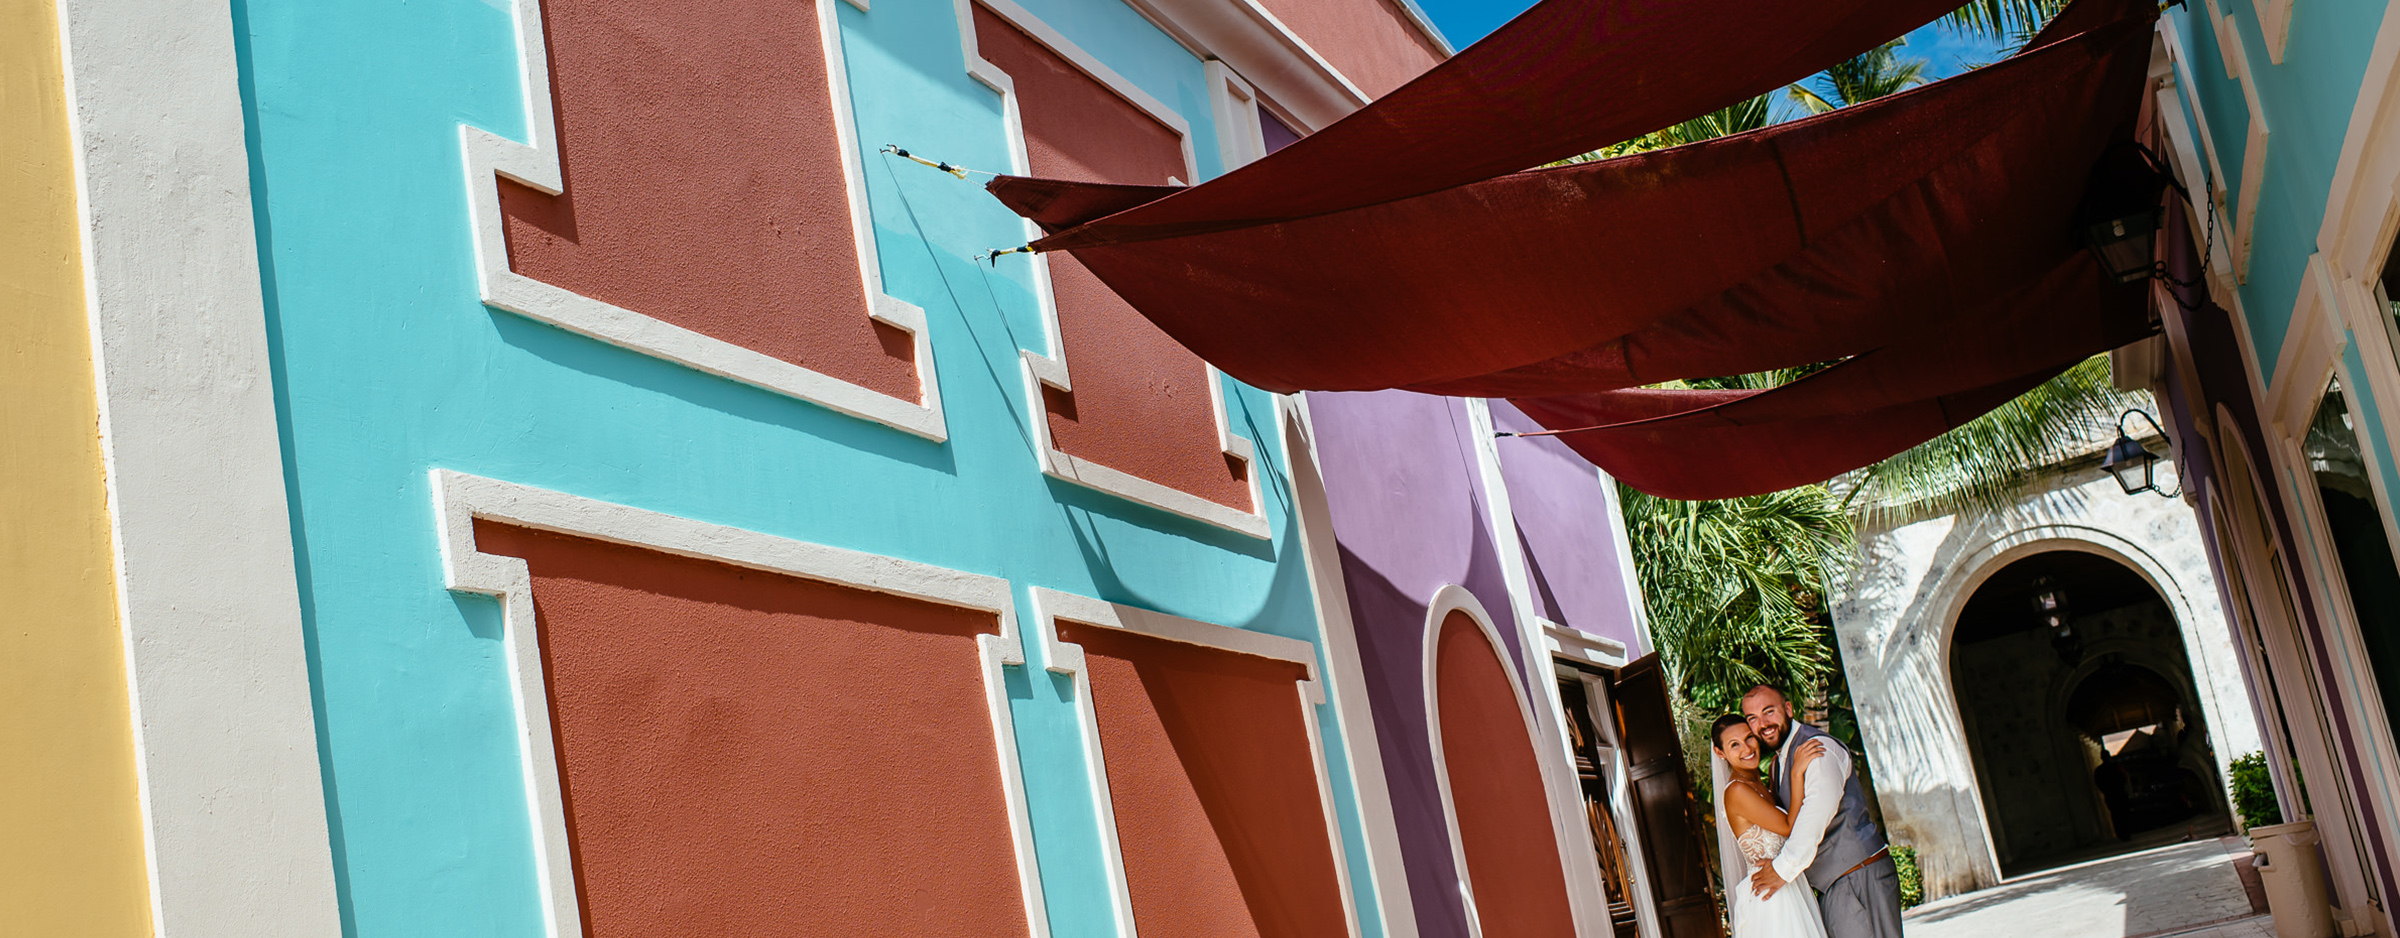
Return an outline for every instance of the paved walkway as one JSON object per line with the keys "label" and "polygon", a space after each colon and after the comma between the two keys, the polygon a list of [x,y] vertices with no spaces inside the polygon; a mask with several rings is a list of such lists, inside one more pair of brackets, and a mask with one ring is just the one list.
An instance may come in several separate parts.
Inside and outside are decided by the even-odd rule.
{"label": "paved walkway", "polygon": [[2229,851],[2247,849],[2213,839],[2175,845],[2054,869],[2009,880],[1991,889],[1950,897],[1909,910],[1904,919],[1908,938],[2024,938],[2036,934],[2049,938],[2122,938],[2175,935],[2179,938],[2269,938],[2273,932],[2270,918],[2256,914]]}

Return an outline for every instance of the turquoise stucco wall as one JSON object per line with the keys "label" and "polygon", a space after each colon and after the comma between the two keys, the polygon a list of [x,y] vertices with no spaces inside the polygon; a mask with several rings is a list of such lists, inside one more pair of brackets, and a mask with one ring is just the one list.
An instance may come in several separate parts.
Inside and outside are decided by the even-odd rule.
{"label": "turquoise stucco wall", "polygon": [[[2378,0],[2295,0],[2282,64],[2272,62],[2263,43],[2254,6],[2246,0],[2216,0],[2218,9],[2235,22],[2269,130],[2248,275],[2239,292],[2263,379],[2269,382],[2316,242],[2336,164],[2376,35],[2388,4]],[[2224,173],[2230,212],[2238,213],[2250,111],[2239,80],[2227,77],[2215,30],[2210,26],[2203,0],[2168,11],[2193,60],[2177,79],[2189,83],[2201,106]]]}
{"label": "turquoise stucco wall", "polygon": [[[462,123],[525,139],[508,0],[423,0],[395,5],[233,0],[264,281],[334,856],[347,935],[525,935],[539,932],[533,870],[496,605],[442,589],[427,470],[447,468],[744,528],[1012,579],[1020,599],[1038,585],[1305,639],[1318,637],[1270,395],[1228,383],[1232,425],[1257,444],[1272,541],[1257,541],[1042,477],[1030,450],[1018,348],[1042,349],[1043,330],[1021,265],[979,266],[971,255],[1024,240],[1018,222],[972,184],[873,153],[887,141],[982,169],[1008,167],[998,96],[967,76],[949,0],[880,0],[870,12],[837,3],[886,291],[926,309],[952,438],[941,445],[486,308],[477,300],[457,130]],[[1049,911],[1057,935],[1093,935],[1111,928],[1084,762],[1065,680],[1042,669],[1037,646],[1029,667],[1008,672]],[[1201,63],[1116,0],[1029,0],[1027,7],[1191,121],[1202,174],[1220,172]],[[1368,888],[1336,713],[1319,710],[1357,890]],[[1369,934],[1380,934],[1371,902],[1357,902]]]}

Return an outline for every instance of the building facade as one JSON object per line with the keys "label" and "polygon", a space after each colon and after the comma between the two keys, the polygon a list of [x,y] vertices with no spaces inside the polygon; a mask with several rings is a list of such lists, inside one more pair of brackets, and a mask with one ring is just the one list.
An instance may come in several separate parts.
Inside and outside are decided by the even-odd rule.
{"label": "building facade", "polygon": [[[1860,531],[1861,555],[1833,608],[1834,624],[1886,827],[1894,842],[1915,848],[1928,899],[1983,888],[2009,876],[2172,839],[2229,833],[2228,763],[2263,745],[2198,520],[2190,503],[2149,494],[2128,499],[2092,452],[2045,469],[2008,512],[1950,514]],[[2064,613],[2055,627],[2044,620],[2043,595]]]}
{"label": "building facade", "polygon": [[2393,707],[2400,699],[2400,570],[2393,557],[2394,435],[2400,421],[2400,359],[2395,359],[2393,239],[2400,217],[2400,23],[2384,2],[2205,2],[2166,13],[2152,60],[2157,150],[2188,196],[2169,199],[2160,271],[2166,341],[2150,368],[2188,490],[2193,491],[2286,817],[2314,819],[2339,920],[2346,934],[2394,934],[2393,895],[2400,890],[2400,747],[2395,746]]}
{"label": "building facade", "polygon": [[1693,839],[1672,744],[1604,476],[1561,447],[1493,440],[1493,426],[1531,425],[1501,405],[1402,394],[1311,402],[1234,383],[1151,327],[1069,257],[990,256],[1031,231],[979,188],[988,171],[1174,185],[1209,179],[1326,124],[1442,60],[1448,48],[1408,4],[1377,0],[828,0],[688,6],[573,0],[362,5],[24,0],[8,5],[2,229],[10,318],[1,592],[26,628],[5,630],[6,766],[0,768],[0,905],[34,933],[177,936],[766,934],[789,930],[874,934],[1499,936],[1530,928],[1653,938],[1715,933],[1704,887],[1684,872]]}

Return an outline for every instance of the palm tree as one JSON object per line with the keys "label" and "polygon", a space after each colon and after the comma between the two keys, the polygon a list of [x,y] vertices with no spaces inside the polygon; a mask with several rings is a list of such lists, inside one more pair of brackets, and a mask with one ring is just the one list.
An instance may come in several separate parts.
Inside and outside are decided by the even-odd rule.
{"label": "palm tree", "polygon": [[[1855,555],[1854,523],[1879,524],[1963,510],[1997,510],[2018,498],[2038,467],[2054,461],[2107,423],[2117,410],[2140,397],[2114,390],[2104,357],[2096,357],[1973,421],[1839,481],[1764,495],[1708,502],[1679,502],[1620,487],[1631,552],[1650,614],[1653,637],[1677,694],[1687,728],[1731,707],[1743,689],[1767,682],[1840,709],[1847,692],[1827,625],[1829,572],[1846,568]],[[1898,58],[1898,39],[1828,69],[1811,88],[1793,84],[1784,94],[1814,113],[1869,101],[1924,82],[1925,60]],[[1581,162],[1682,145],[1766,126],[1774,121],[1769,94],[1567,161]],[[2067,0],[1973,0],[1942,19],[1943,27],[1960,34],[2021,43],[2066,5]],[[1671,386],[1765,388],[1785,384],[1832,363],[1679,383]]]}
{"label": "palm tree", "polygon": [[2019,43],[2034,34],[2066,5],[2067,0],[1973,0],[1964,6],[1944,16],[1940,22],[1943,27],[1956,34],[1985,38],[2000,42]]}
{"label": "palm tree", "polygon": [[1885,96],[1925,82],[1923,72],[1929,63],[1923,59],[1898,59],[1896,49],[1907,41],[1903,38],[1893,40],[1834,66],[1814,79],[1820,90],[1813,90],[1800,83],[1788,87],[1789,97],[1812,113],[1821,113]]}
{"label": "palm tree", "polygon": [[1996,512],[2013,504],[2023,493],[2038,468],[2105,441],[2119,411],[2148,402],[2147,394],[2119,391],[2113,385],[2107,355],[2088,359],[1994,410],[1919,445],[1840,480],[1841,504],[1864,523],[1881,527],[1958,512]]}
{"label": "palm tree", "polygon": [[1758,96],[1645,135],[1562,161],[1555,165],[1589,162],[1688,144],[1765,127],[1774,122],[1772,112],[1773,94]]}
{"label": "palm tree", "polygon": [[1620,487],[1622,507],[1638,579],[1647,598],[1652,636],[1679,696],[1708,715],[1728,711],[1747,688],[1765,682],[1798,692],[1818,687],[1831,665],[1822,612],[1830,574],[1850,560],[1853,534],[1849,516],[1823,485],[1742,498],[1708,501],[1676,501]]}

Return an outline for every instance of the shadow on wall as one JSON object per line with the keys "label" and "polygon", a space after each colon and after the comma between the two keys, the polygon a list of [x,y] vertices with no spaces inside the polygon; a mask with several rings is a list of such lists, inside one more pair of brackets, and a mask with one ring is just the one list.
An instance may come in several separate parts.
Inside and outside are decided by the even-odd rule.
{"label": "shadow on wall", "polygon": [[[1466,912],[1457,887],[1458,873],[1451,854],[1433,769],[1424,699],[1421,629],[1429,610],[1425,600],[1408,595],[1344,545],[1338,548],[1358,640],[1368,698],[1375,723],[1414,912],[1423,934],[1464,937]],[[1397,635],[1399,623],[1417,623],[1410,636]]]}

